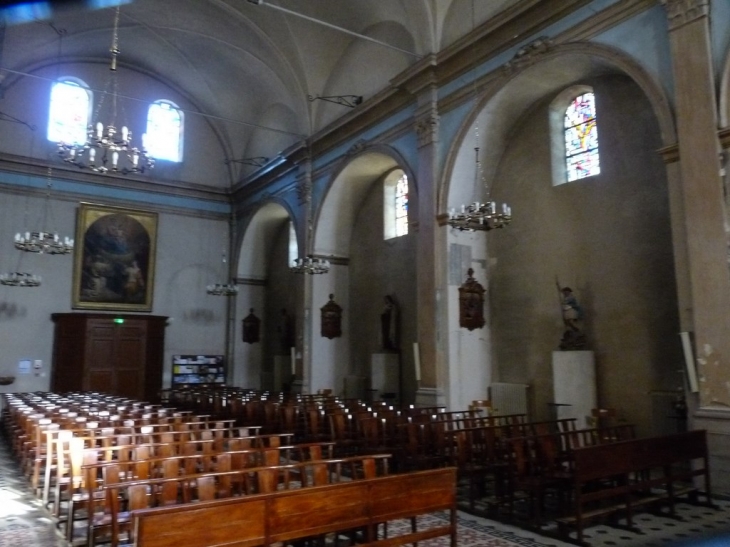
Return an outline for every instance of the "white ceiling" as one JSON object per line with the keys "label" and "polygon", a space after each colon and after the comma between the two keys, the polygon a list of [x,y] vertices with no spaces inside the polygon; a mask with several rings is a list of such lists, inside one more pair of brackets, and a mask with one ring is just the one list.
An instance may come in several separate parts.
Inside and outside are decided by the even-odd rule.
{"label": "white ceiling", "polygon": [[[119,48],[119,64],[153,77],[187,98],[197,111],[218,128],[231,157],[274,156],[280,151],[351,111],[348,107],[308,98],[320,96],[355,95],[367,99],[388,86],[391,79],[429,52],[439,52],[480,23],[521,1],[508,0],[132,0],[121,5]],[[90,9],[87,2],[55,2],[50,19],[5,26],[0,53],[0,84],[42,68],[59,58],[59,42],[63,62],[108,63],[115,9]],[[60,41],[56,29],[65,32]]]}

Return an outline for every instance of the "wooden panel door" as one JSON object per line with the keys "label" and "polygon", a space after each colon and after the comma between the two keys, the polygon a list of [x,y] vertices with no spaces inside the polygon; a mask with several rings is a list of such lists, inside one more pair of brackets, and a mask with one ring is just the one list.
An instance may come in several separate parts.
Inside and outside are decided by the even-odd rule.
{"label": "wooden panel door", "polygon": [[84,360],[84,378],[82,386],[84,390],[107,392],[114,389],[114,365],[113,361],[115,332],[112,324],[108,321],[91,319],[87,322],[86,331],[86,350]]}
{"label": "wooden panel door", "polygon": [[164,337],[167,318],[159,316],[123,315],[94,313],[65,313],[51,315],[55,325],[55,332],[51,389],[58,392],[79,391],[97,391],[157,403],[161,387],[164,352]]}
{"label": "wooden panel door", "polygon": [[115,339],[114,363],[115,375],[114,381],[116,394],[132,398],[139,398],[139,394],[144,392],[144,380],[146,369],[146,336],[147,332],[146,323],[135,321],[129,321],[116,326]]}

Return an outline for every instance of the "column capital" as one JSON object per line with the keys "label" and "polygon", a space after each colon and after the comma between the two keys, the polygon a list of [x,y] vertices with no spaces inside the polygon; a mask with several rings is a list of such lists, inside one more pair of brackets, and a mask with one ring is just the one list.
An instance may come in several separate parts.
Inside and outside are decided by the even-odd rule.
{"label": "column capital", "polygon": [[417,136],[419,148],[426,146],[435,144],[438,140],[439,127],[440,123],[440,116],[434,112],[430,112],[416,119],[415,129]]}
{"label": "column capital", "polygon": [[311,201],[312,189],[312,165],[311,158],[307,157],[306,159],[298,164],[299,172],[296,178],[296,183],[295,190],[297,194],[298,201],[300,205],[308,203]]}
{"label": "column capital", "polygon": [[693,21],[709,15],[709,0],[661,0],[661,2],[666,8],[670,31],[677,28]]}

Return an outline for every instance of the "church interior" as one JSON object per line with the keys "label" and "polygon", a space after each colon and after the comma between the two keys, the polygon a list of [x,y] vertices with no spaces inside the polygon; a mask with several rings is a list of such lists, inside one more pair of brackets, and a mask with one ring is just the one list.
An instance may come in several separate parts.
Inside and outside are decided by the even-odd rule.
{"label": "church interior", "polygon": [[[691,467],[690,483],[717,496],[730,491],[730,155],[730,4],[724,0],[362,0],[344,3],[331,0],[54,0],[47,2],[4,2],[0,10],[0,386],[4,427],[12,457],[29,458],[16,434],[33,444],[17,410],[66,393],[92,393],[114,407],[123,399],[182,407],[281,435],[283,426],[257,423],[243,410],[253,397],[271,401],[329,401],[416,414],[421,409],[507,428],[507,415],[524,424],[550,424],[551,433],[616,427],[611,440],[671,439],[702,450],[676,463]],[[336,418],[313,433],[302,402],[297,442],[336,441]],[[394,458],[394,470],[414,470],[411,460]],[[475,434],[475,421],[444,427]]]}

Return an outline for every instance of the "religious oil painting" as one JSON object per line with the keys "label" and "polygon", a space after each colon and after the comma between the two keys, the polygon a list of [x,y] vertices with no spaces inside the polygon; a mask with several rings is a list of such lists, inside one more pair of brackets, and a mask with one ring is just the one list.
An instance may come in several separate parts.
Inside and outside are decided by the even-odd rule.
{"label": "religious oil painting", "polygon": [[157,213],[86,203],[81,203],[78,209],[72,297],[72,308],[77,309],[88,309],[143,312],[152,311],[157,228]]}

